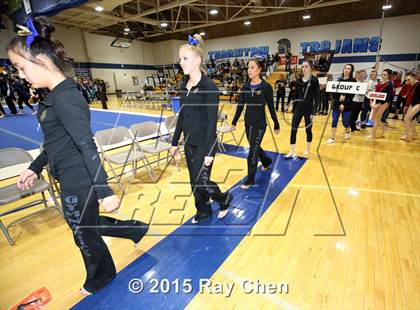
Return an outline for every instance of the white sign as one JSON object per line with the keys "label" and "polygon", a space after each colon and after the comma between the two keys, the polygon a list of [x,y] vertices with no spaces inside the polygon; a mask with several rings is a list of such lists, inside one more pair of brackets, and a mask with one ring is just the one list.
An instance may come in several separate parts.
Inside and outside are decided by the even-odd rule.
{"label": "white sign", "polygon": [[360,94],[366,94],[367,87],[367,83],[365,82],[361,83],[357,82],[353,82],[333,81],[328,81],[326,91],[328,92],[335,93],[339,93]]}
{"label": "white sign", "polygon": [[370,99],[376,100],[380,100],[382,101],[386,99],[387,95],[386,93],[378,92],[369,92],[367,96]]}

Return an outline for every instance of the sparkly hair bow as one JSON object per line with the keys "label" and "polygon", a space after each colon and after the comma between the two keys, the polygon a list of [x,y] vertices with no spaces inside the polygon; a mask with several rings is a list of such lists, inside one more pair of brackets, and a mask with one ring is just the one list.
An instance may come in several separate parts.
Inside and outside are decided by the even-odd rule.
{"label": "sparkly hair bow", "polygon": [[195,39],[190,35],[188,37],[188,44],[195,46],[198,45],[199,41]]}
{"label": "sparkly hair bow", "polygon": [[29,18],[26,23],[26,27],[21,25],[17,25],[17,26],[20,30],[17,32],[19,36],[25,36],[27,37],[26,42],[26,47],[29,48],[31,44],[38,35],[39,37],[39,35],[33,23],[32,18]]}

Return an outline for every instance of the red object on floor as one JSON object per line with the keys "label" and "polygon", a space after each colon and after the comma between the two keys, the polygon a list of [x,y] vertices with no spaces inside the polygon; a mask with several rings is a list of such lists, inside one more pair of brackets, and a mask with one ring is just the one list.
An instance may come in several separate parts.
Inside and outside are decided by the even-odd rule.
{"label": "red object on floor", "polygon": [[51,295],[49,291],[44,287],[41,288],[35,291],[28,296],[10,309],[11,310],[37,310],[48,303],[51,299]]}

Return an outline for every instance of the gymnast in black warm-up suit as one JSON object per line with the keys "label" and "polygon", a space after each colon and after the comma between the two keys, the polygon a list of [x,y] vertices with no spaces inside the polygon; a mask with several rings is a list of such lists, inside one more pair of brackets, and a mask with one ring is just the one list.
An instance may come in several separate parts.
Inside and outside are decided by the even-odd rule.
{"label": "gymnast in black warm-up suit", "polygon": [[280,128],[274,107],[272,86],[262,79],[260,76],[263,69],[263,65],[258,59],[254,59],[248,62],[248,75],[251,82],[244,86],[241,91],[236,112],[231,125],[235,128],[238,120],[246,104],[247,107],[245,114],[245,125],[246,135],[250,145],[248,157],[248,175],[246,181],[241,185],[241,189],[245,190],[255,183],[255,177],[257,169],[258,160],[261,160],[263,167],[263,171],[267,170],[273,161],[264,151],[261,147],[261,145],[267,125],[265,110],[265,105],[269,107],[270,114],[273,121],[275,134],[279,133]]}
{"label": "gymnast in black warm-up suit", "polygon": [[193,37],[189,36],[188,43],[181,46],[179,51],[180,61],[185,77],[181,85],[180,98],[181,109],[179,114],[172,142],[172,157],[178,154],[178,143],[183,132],[185,139],[184,147],[192,191],[195,199],[196,214],[192,220],[192,223],[202,222],[210,218],[212,214],[210,199],[216,201],[220,206],[218,218],[222,220],[227,214],[227,209],[234,196],[228,192],[222,193],[217,184],[209,179],[217,146],[217,140],[216,131],[218,115],[219,90],[212,80],[205,74],[205,70],[202,65],[204,58],[201,36],[197,34]]}
{"label": "gymnast in black warm-up suit", "polygon": [[[87,103],[78,90],[74,80],[65,75],[70,69],[71,61],[66,55],[60,42],[50,39],[55,28],[45,17],[38,17],[27,22],[31,35],[27,37],[14,37],[8,47],[9,58],[18,71],[20,76],[29,82],[36,88],[47,88],[51,91],[45,99],[39,103],[37,117],[44,136],[43,151],[19,177],[17,185],[20,190],[28,190],[33,184],[34,180],[48,164],[50,173],[59,183],[64,216],[73,233],[73,238],[82,255],[86,270],[86,279],[80,291],[85,297],[97,292],[106,286],[116,275],[116,269],[108,248],[101,236],[109,236],[130,239],[135,243],[139,242],[147,231],[148,226],[141,222],[133,220],[122,221],[106,216],[99,216],[99,206],[100,202],[105,210],[111,212],[119,207],[120,200],[107,183],[107,175],[101,164],[101,160],[90,127],[90,111]],[[69,253],[63,253],[64,257]]]}
{"label": "gymnast in black warm-up suit", "polygon": [[318,79],[311,74],[312,70],[312,64],[306,61],[302,62],[302,70],[303,76],[298,79],[294,99],[294,103],[295,109],[293,113],[290,142],[290,152],[284,157],[289,158],[296,158],[297,156],[295,152],[296,136],[302,117],[304,117],[306,130],[307,142],[305,153],[307,157],[310,153],[310,147],[312,140],[312,127],[313,119],[316,113],[320,100],[320,87]]}

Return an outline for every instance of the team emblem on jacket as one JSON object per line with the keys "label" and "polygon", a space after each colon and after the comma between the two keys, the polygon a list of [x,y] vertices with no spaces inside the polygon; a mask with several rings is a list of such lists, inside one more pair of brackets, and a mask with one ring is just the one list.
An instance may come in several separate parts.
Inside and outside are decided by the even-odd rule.
{"label": "team emblem on jacket", "polygon": [[45,108],[44,112],[43,110],[39,117],[41,123],[42,122],[45,120],[47,114],[47,110]]}
{"label": "team emblem on jacket", "polygon": [[261,90],[258,90],[256,93],[258,96],[261,95]]}

